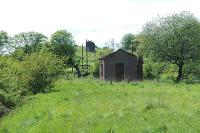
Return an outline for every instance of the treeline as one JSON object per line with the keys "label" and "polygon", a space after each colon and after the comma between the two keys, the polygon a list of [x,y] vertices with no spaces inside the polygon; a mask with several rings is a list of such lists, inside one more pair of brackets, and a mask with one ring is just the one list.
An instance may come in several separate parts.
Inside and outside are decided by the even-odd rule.
{"label": "treeline", "polygon": [[75,57],[75,52],[74,41],[72,35],[68,32],[64,30],[60,30],[52,34],[51,38],[49,39],[41,33],[33,32],[24,33],[20,33],[11,38],[6,32],[2,31],[0,33],[0,54],[1,52],[0,61],[0,116],[1,116],[8,112],[19,103],[20,103],[24,96],[32,94],[43,93],[48,92],[52,87],[55,80],[64,72],[67,67],[72,66],[78,69]]}
{"label": "treeline", "polygon": [[[48,38],[44,35],[40,33],[36,32],[23,32],[11,37],[4,31],[0,31],[0,117],[7,113],[17,105],[22,102],[24,97],[34,94],[41,93],[49,92],[53,86],[57,78],[64,75],[64,76],[70,72],[72,76],[75,72],[78,77],[80,77],[85,74],[80,65],[81,59],[79,51],[81,48],[75,44],[72,34],[64,30],[59,30],[52,34],[50,38]],[[94,61],[90,67],[89,71],[86,73],[91,73],[93,77],[98,77],[99,71],[99,66],[98,59],[102,53],[108,53],[109,49],[105,48],[105,49],[98,48],[98,52],[99,56],[95,56]],[[74,67],[74,73],[71,71]]]}

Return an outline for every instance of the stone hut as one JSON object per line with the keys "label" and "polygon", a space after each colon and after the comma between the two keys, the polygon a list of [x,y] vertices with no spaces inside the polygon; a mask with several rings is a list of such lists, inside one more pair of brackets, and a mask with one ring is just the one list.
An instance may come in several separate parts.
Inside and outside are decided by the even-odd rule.
{"label": "stone hut", "polygon": [[120,49],[116,51],[112,53],[111,53],[106,56],[99,59],[100,61],[100,79],[105,80],[123,81],[121,80],[135,81],[139,80],[142,81],[143,79],[143,60],[140,56],[139,58],[121,49]]}

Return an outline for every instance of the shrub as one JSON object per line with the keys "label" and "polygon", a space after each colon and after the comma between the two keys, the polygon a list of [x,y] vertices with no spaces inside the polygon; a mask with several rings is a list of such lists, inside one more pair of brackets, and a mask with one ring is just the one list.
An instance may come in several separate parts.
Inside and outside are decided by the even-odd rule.
{"label": "shrub", "polygon": [[11,58],[5,57],[0,57],[0,116],[5,113],[10,109],[14,107],[19,101],[24,90],[23,89],[23,83],[21,79],[22,75],[22,68],[19,62]]}
{"label": "shrub", "polygon": [[95,77],[99,77],[100,68],[100,64],[99,61],[97,62],[95,62],[93,72],[93,76]]}
{"label": "shrub", "polygon": [[200,62],[193,62],[189,64],[186,64],[183,70],[184,74],[184,78],[190,80],[199,80],[200,78],[200,63],[199,65]]}
{"label": "shrub", "polygon": [[11,57],[0,56],[0,117],[4,115],[6,113],[11,109],[17,105],[17,103],[21,102],[22,97],[30,91],[35,94],[39,92],[45,92],[49,90],[58,76],[59,75],[63,72],[63,65],[64,65],[63,61],[59,59],[54,55],[51,53],[32,53],[34,54],[24,56],[22,60],[20,61]]}
{"label": "shrub", "polygon": [[154,70],[153,65],[150,61],[146,61],[144,65],[144,78],[147,79],[151,79],[151,80],[155,78],[155,76],[153,72],[153,68]]}
{"label": "shrub", "polygon": [[16,49],[12,54],[11,52],[11,57],[17,60],[22,61],[24,57],[26,54],[22,48],[20,48]]}
{"label": "shrub", "polygon": [[32,91],[33,94],[40,93],[38,92],[43,92],[43,93],[47,91],[52,87],[53,83],[57,78],[63,71],[64,65],[63,61],[59,59],[54,55],[53,54],[48,52],[49,53],[34,53],[29,56],[28,54],[24,59],[23,64],[23,66],[25,69],[24,73],[26,73],[26,79],[24,79],[26,82],[26,86],[29,91]]}

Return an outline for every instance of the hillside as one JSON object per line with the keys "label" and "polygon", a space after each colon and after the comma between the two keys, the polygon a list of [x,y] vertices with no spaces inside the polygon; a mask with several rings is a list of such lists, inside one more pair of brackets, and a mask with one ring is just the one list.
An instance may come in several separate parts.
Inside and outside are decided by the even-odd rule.
{"label": "hillside", "polygon": [[[91,53],[93,52],[88,52],[88,61],[89,65],[92,65],[96,62],[100,60],[97,60],[103,56],[108,55],[111,51],[110,49],[106,48],[96,48],[96,52]],[[77,50],[76,54],[78,57],[82,57],[82,48],[81,46],[77,46],[76,49]],[[83,63],[86,64],[86,50],[84,46],[83,51]]]}
{"label": "hillside", "polygon": [[88,133],[92,132],[97,133],[102,133],[106,132],[113,133],[115,132],[120,133],[134,132],[139,133],[147,133],[162,132],[177,133],[200,132],[199,123],[200,125],[200,85],[198,84],[188,85],[183,83],[179,84],[171,84],[159,83],[144,81],[146,82],[124,83],[115,83],[111,86],[110,83],[97,80],[84,79],[80,80],[62,80],[57,81],[54,89],[50,92],[46,94],[38,94],[29,98],[26,103],[19,107],[18,107],[8,115],[4,117],[0,120],[0,133],[50,133],[48,132],[56,133],[62,133],[66,132],[73,133]]}

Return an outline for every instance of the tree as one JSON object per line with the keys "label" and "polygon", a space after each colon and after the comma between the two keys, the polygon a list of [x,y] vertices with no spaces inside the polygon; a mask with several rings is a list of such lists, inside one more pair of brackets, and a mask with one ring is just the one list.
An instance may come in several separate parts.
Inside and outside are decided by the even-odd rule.
{"label": "tree", "polygon": [[72,34],[68,32],[65,30],[61,30],[57,31],[51,35],[50,44],[51,42],[51,48],[53,52],[57,55],[61,57],[65,57],[66,59],[65,61],[67,65],[68,65],[75,68],[78,74],[78,77],[81,77],[81,72],[79,68],[79,65],[80,61],[77,61],[75,57],[75,54],[76,50],[74,46],[75,43],[73,38]]}
{"label": "tree", "polygon": [[[131,46],[136,37],[131,33],[127,33],[129,34],[125,34],[122,38],[121,40],[122,48],[125,50],[131,50],[132,48],[132,46]],[[136,50],[136,46],[134,44],[133,50],[135,51]]]}
{"label": "tree", "polygon": [[36,51],[37,51],[37,49],[41,48],[43,42],[45,42],[47,38],[46,36],[40,33],[36,32],[23,32],[21,33],[20,33],[14,36],[13,38],[13,42],[16,48],[21,48],[23,49],[25,53],[29,53],[30,54]]}
{"label": "tree", "polygon": [[68,56],[73,57],[75,55],[75,51],[74,44],[75,44],[72,34],[68,32],[65,30],[61,30],[57,31],[51,35],[50,41],[51,43],[52,49],[54,52],[56,54],[60,56]]}
{"label": "tree", "polygon": [[113,50],[111,51],[114,51],[119,48],[120,48],[120,44],[118,43],[112,38],[113,39],[110,39],[107,43],[106,41],[105,46],[111,49]]}
{"label": "tree", "polygon": [[2,31],[0,31],[0,55],[4,54],[8,48],[8,47],[10,44],[10,38],[7,33],[8,32]]}
{"label": "tree", "polygon": [[200,24],[198,20],[194,16],[194,15],[189,12],[182,12],[178,14],[174,14],[164,17],[159,17],[146,24],[143,29],[141,33],[142,35],[145,39],[146,44],[145,46],[150,56],[159,61],[164,61],[169,62],[176,65],[178,68],[178,75],[176,79],[177,82],[181,81],[183,77],[183,68],[184,66],[192,61],[193,62],[197,61],[199,59],[200,43]]}

